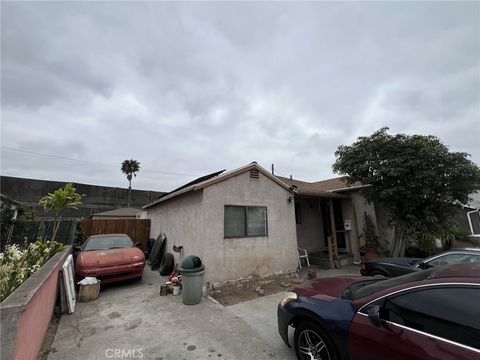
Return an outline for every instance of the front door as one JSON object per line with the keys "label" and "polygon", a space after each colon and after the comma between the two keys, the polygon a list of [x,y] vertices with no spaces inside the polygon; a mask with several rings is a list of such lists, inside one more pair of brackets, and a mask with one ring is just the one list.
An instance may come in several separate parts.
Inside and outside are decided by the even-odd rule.
{"label": "front door", "polygon": [[[335,225],[337,245],[337,249],[346,251],[346,245],[343,216],[341,204],[341,200],[333,200],[333,209]],[[332,231],[330,215],[330,201],[321,201],[321,208],[323,227],[324,240],[324,244],[328,249],[328,236],[332,236]]]}
{"label": "front door", "polygon": [[340,250],[345,250],[346,252],[346,243],[344,227],[344,223],[341,202],[341,200],[333,200],[333,205],[335,222],[336,234],[337,244],[337,248]]}

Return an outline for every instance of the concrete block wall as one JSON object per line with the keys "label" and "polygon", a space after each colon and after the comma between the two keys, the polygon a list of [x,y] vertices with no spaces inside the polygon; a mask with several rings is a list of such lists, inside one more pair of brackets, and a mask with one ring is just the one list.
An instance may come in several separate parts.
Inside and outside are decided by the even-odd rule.
{"label": "concrete block wall", "polygon": [[57,298],[59,272],[65,260],[70,253],[71,247],[66,247],[64,251],[56,254],[0,304],[1,328],[1,359],[37,359],[40,350],[52,316]]}

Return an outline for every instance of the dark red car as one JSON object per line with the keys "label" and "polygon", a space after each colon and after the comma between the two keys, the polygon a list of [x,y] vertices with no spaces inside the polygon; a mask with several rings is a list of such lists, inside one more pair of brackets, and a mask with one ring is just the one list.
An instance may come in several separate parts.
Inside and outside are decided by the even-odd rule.
{"label": "dark red car", "polygon": [[110,234],[106,235],[96,235],[90,236],[79,250],[76,260],[75,266],[76,282],[80,281],[85,277],[95,277],[101,280],[102,284],[131,279],[139,279],[142,277],[145,265],[145,257],[143,252],[138,248],[135,245],[128,235],[122,234]]}
{"label": "dark red car", "polygon": [[289,346],[288,327],[295,327],[294,344],[298,359],[376,359],[419,359],[426,360],[430,359],[461,360],[480,359],[480,263],[464,263],[442,266],[389,279],[362,277],[325,278],[306,283],[289,293],[279,305],[277,310],[279,332],[285,343]]}

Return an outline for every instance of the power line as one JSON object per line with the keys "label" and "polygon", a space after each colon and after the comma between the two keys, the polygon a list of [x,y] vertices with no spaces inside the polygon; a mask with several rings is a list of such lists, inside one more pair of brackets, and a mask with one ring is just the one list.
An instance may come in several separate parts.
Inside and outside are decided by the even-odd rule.
{"label": "power line", "polygon": [[[40,156],[57,159],[71,161],[79,163],[100,165],[104,166],[117,167],[117,166],[112,164],[85,160],[71,158],[58,155],[44,153],[25,150],[18,149],[2,146],[0,146],[1,149],[3,150],[21,153],[31,155]],[[142,172],[163,174],[164,175],[194,176],[197,177],[201,175],[196,174],[192,174],[172,172],[153,170],[146,170],[142,168]]]}

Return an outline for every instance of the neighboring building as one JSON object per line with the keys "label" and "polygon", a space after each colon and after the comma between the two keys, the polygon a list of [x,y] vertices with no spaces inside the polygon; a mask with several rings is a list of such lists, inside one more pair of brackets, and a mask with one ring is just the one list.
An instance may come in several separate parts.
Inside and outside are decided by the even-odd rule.
{"label": "neighboring building", "polygon": [[142,213],[144,213],[144,211],[140,209],[132,208],[120,208],[118,209],[96,213],[91,216],[92,219],[134,219],[139,218]]}
{"label": "neighboring building", "polygon": [[[127,206],[128,194],[128,188],[122,188],[73,183],[78,193],[84,195],[82,202],[77,209],[66,209],[64,216],[78,218],[85,217],[89,217],[93,214]],[[1,176],[0,181],[2,194],[18,201],[26,210],[31,209],[39,217],[50,216],[44,212],[43,208],[39,203],[40,198],[56,190],[65,186],[68,182],[53,181],[22,178],[5,176]],[[164,192],[139,190],[131,190],[131,206],[140,208],[149,203],[164,195]]]}
{"label": "neighboring building", "polygon": [[457,221],[460,226],[470,238],[477,242],[480,242],[480,191],[476,191],[470,195],[470,200],[468,204],[459,206],[461,208]]}
{"label": "neighboring building", "polygon": [[255,163],[229,172],[218,172],[198,179],[177,189],[161,198],[145,206],[151,221],[151,237],[156,237],[163,231],[168,238],[167,251],[171,251],[173,245],[183,246],[185,255],[198,255],[206,266],[206,281],[213,283],[253,276],[266,276],[274,274],[295,272],[297,265],[297,238],[295,224],[295,211],[292,188]]}

